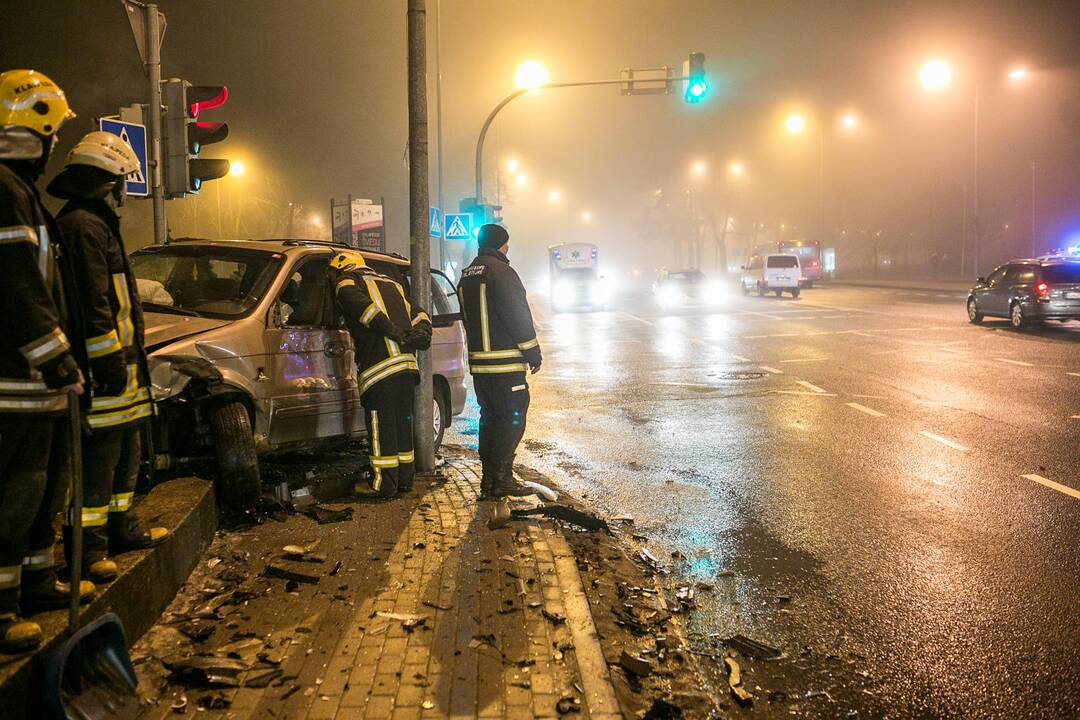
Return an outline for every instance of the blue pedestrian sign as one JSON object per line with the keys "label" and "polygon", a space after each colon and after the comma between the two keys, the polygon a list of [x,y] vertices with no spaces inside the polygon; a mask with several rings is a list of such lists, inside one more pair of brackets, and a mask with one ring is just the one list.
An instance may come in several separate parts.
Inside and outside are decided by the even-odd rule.
{"label": "blue pedestrian sign", "polygon": [[459,214],[445,214],[445,236],[447,240],[470,240],[472,237],[471,230],[472,218],[471,214],[465,213]]}
{"label": "blue pedestrian sign", "polygon": [[431,207],[429,210],[429,233],[431,237],[438,238],[442,237],[442,214],[440,208]]}
{"label": "blue pedestrian sign", "polygon": [[130,144],[139,159],[139,168],[126,179],[127,195],[147,197],[149,193],[147,151],[147,133],[144,125],[112,119],[102,118],[99,123],[101,130],[118,136]]}

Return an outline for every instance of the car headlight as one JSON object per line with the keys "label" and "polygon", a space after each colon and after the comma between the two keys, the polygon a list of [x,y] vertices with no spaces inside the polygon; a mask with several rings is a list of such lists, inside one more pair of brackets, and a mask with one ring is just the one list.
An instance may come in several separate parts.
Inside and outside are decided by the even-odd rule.
{"label": "car headlight", "polygon": [[681,300],[681,295],[676,288],[668,287],[660,288],[657,293],[657,300],[662,307],[671,307],[679,304]]}
{"label": "car headlight", "polygon": [[198,357],[161,355],[163,356],[151,356],[148,360],[152,396],[155,401],[160,402],[176,396],[183,392],[193,378],[208,381],[221,381],[221,375],[217,368],[209,361]]}
{"label": "car headlight", "polygon": [[704,298],[711,303],[718,303],[722,301],[726,294],[726,290],[724,286],[717,282],[709,282],[704,289]]}

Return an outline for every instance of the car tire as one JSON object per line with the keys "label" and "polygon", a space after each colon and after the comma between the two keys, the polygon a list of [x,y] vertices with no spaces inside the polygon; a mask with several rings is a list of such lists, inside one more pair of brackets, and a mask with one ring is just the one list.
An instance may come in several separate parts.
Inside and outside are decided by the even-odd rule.
{"label": "car tire", "polygon": [[777,288],[779,289],[775,289],[775,295],[778,299],[779,298],[781,297],[783,293],[783,289]]}
{"label": "car tire", "polygon": [[977,304],[975,298],[969,298],[967,304],[967,310],[969,322],[973,324],[978,324],[982,322],[984,315],[978,311]]}
{"label": "car tire", "polygon": [[791,292],[793,298],[797,298],[799,297],[801,292],[799,288],[793,288]]}
{"label": "car tire", "polygon": [[757,293],[758,297],[763,297],[765,293],[765,289],[759,282],[756,286]]}
{"label": "car tire", "polygon": [[246,407],[241,402],[229,402],[213,411],[211,421],[218,464],[218,480],[216,484],[219,498],[229,507],[239,510],[254,507],[261,495],[261,480],[252,428]]}
{"label": "car tire", "polygon": [[1018,302],[1013,302],[1010,306],[1010,312],[1009,317],[1011,326],[1015,329],[1023,329],[1028,323],[1027,319],[1024,315],[1022,305]]}
{"label": "car tire", "polygon": [[452,419],[449,403],[448,390],[441,386],[437,381],[434,388],[433,420],[434,422],[434,443],[433,447],[436,452],[439,450],[448,424]]}

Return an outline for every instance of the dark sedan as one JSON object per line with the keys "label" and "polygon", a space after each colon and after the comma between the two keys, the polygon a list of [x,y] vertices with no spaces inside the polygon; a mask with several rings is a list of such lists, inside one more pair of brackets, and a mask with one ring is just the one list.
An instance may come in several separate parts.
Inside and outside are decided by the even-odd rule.
{"label": "dark sedan", "polygon": [[1039,260],[1015,260],[999,267],[985,278],[980,277],[966,300],[969,320],[978,324],[985,316],[1008,318],[1014,328],[1050,320],[1066,321],[1080,318],[1080,261],[1063,258]]}

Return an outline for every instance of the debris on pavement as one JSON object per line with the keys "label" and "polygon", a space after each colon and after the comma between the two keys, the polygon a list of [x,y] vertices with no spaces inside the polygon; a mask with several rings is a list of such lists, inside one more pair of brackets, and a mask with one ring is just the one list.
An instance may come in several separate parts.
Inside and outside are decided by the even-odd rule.
{"label": "debris on pavement", "polygon": [[783,654],[781,650],[744,636],[740,634],[724,640],[724,644],[743,655],[756,660],[774,660],[780,658]]}
{"label": "debris on pavement", "polygon": [[325,505],[317,504],[313,504],[298,510],[303,514],[311,518],[321,525],[342,522],[351,519],[353,515],[354,509],[347,506],[335,509]]}
{"label": "debris on pavement", "polygon": [[404,630],[408,633],[421,626],[425,625],[428,616],[415,614],[383,612],[376,612],[376,616],[386,619],[400,621]]}
{"label": "debris on pavement", "polygon": [[556,710],[560,715],[564,715],[581,712],[580,700],[572,696],[567,696],[559,699],[556,704]]}
{"label": "debris on pavement", "polygon": [[533,481],[524,481],[523,485],[535,491],[540,497],[549,502],[556,502],[558,499],[558,493],[549,487]]}
{"label": "debris on pavement", "polygon": [[578,526],[590,531],[604,531],[610,533],[610,529],[606,521],[595,516],[563,505],[549,505],[530,509],[516,509],[510,512],[513,518],[523,518],[531,516],[542,516],[557,520],[561,520]]}
{"label": "debris on pavement", "polygon": [[661,698],[656,698],[650,707],[643,716],[643,720],[678,720],[683,717],[683,713],[682,708],[668,701]]}
{"label": "debris on pavement", "polygon": [[652,673],[653,669],[652,662],[638,655],[632,655],[628,650],[623,650],[619,662],[620,666],[629,673],[637,677],[645,677]]}
{"label": "debris on pavement", "polygon": [[162,664],[172,675],[172,679],[184,684],[203,687],[222,686],[238,687],[240,683],[239,675],[248,669],[248,664],[236,659],[212,656],[194,656],[190,657],[182,657],[162,658]]}
{"label": "debris on pavement", "polygon": [[551,612],[546,609],[542,609],[542,615],[551,622],[556,625],[560,625],[566,623],[566,617],[558,613]]}
{"label": "debris on pavement", "polygon": [[264,576],[288,580],[299,583],[317,584],[322,577],[307,570],[290,566],[278,561],[271,561],[266,567],[263,573]]}
{"label": "debris on pavement", "polygon": [[511,521],[511,514],[509,506],[505,501],[498,501],[495,506],[494,511],[487,524],[488,529],[492,531],[506,526]]}
{"label": "debris on pavement", "polygon": [[728,682],[729,688],[732,694],[740,704],[747,705],[753,703],[753,695],[742,687],[741,671],[738,662],[733,658],[727,656],[724,660],[728,670]]}

